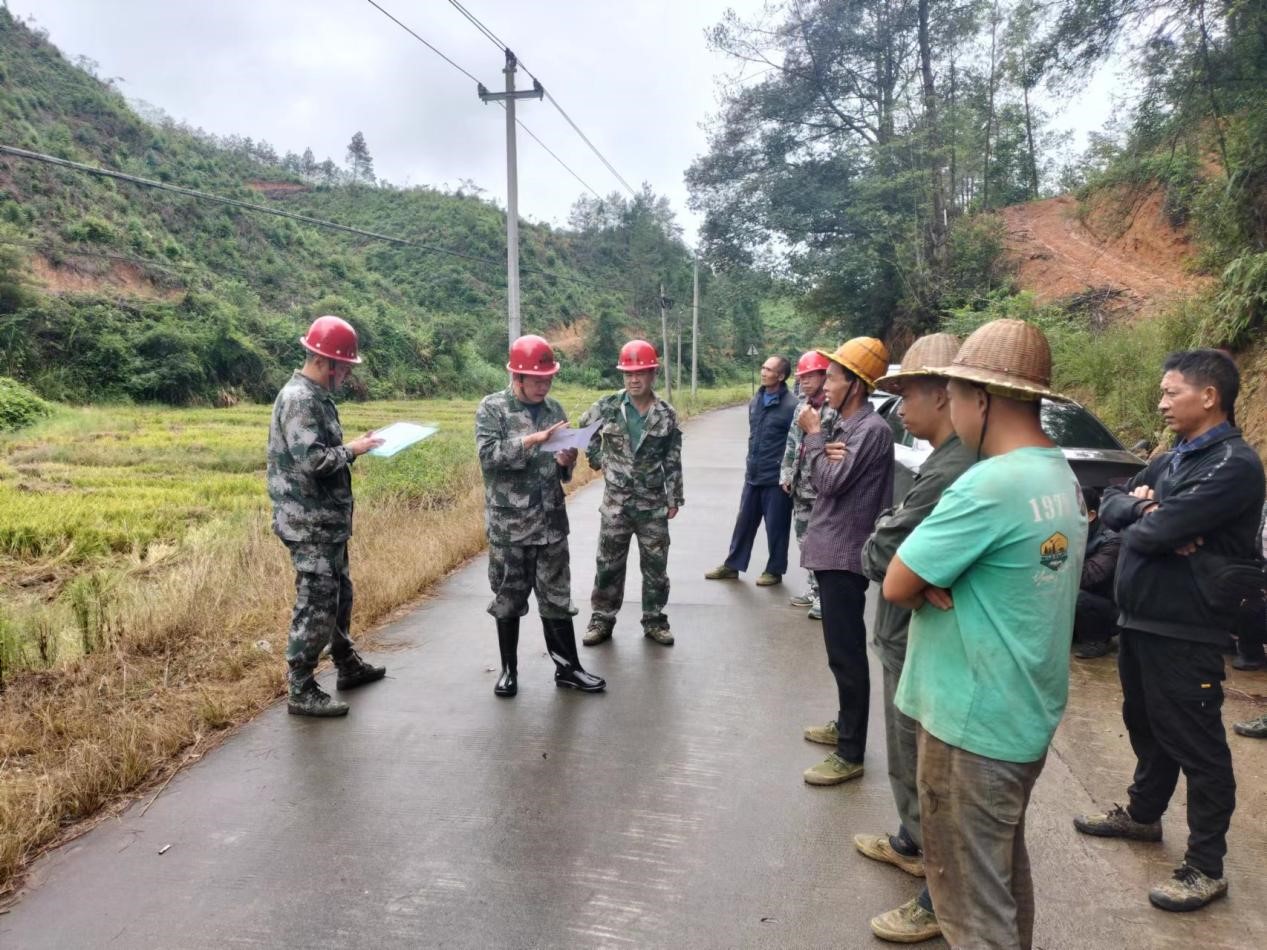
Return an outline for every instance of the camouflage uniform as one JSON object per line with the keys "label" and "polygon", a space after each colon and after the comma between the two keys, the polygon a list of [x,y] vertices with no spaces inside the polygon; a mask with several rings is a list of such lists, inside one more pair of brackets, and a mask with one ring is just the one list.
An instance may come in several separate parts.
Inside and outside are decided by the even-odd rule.
{"label": "camouflage uniform", "polygon": [[355,456],[344,444],[338,413],[329,391],[297,371],[278,394],[274,404],[267,449],[267,487],[273,506],[273,529],[289,549],[296,574],[296,597],[286,654],[292,697],[311,680],[323,648],[329,644],[336,665],[354,655],[349,634],[353,593],[348,567],[347,543],[352,531],[353,501],[350,470]]}
{"label": "camouflage uniform", "polygon": [[600,512],[601,520],[590,628],[611,631],[623,601],[627,561],[631,539],[637,536],[642,577],[642,624],[645,631],[669,628],[664,610],[669,594],[667,563],[669,547],[668,508],[679,508],[684,504],[681,456],[681,432],[674,409],[662,399],[654,398],[646,413],[641,440],[633,446],[625,413],[636,411],[623,391],[599,399],[578,421],[581,428],[601,420],[586,452],[591,468],[604,470],[605,490]]}
{"label": "camouflage uniform", "polygon": [[[801,396],[794,411],[787,438],[784,456],[780,467],[779,484],[792,486],[791,494],[793,501],[793,525],[798,544],[802,543],[807,529],[816,493],[810,475],[809,461],[803,450],[804,432],[796,422],[809,400]],[[819,600],[819,592],[817,579],[813,571],[807,571],[810,596],[816,604]],[[824,420],[835,413],[824,401],[820,409]]]}
{"label": "camouflage uniform", "polygon": [[539,446],[524,448],[523,438],[567,419],[557,400],[546,397],[535,417],[510,388],[483,398],[476,412],[476,440],[485,488],[486,531],[489,543],[489,579],[493,597],[487,612],[500,621],[520,618],[528,612],[528,593],[535,591],[542,619],[568,619],[577,612],[571,601],[569,552],[567,538],[569,528],[562,482],[570,480],[571,471],[558,465],[552,452],[540,451]]}

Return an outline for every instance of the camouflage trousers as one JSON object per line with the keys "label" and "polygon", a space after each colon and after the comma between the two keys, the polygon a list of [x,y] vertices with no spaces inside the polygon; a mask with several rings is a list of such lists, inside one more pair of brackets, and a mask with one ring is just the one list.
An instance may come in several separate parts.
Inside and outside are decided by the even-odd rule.
{"label": "camouflage trousers", "polygon": [[[798,545],[802,544],[807,530],[813,505],[813,499],[806,499],[796,496],[793,500],[793,526]],[[807,571],[809,593],[816,601],[819,597],[818,581],[813,571]]]}
{"label": "camouflage trousers", "polygon": [[667,516],[661,512],[636,516],[619,509],[618,512],[602,512],[594,586],[591,597],[592,615],[589,626],[603,625],[610,630],[623,603],[628,555],[632,538],[637,538],[642,579],[642,624],[645,630],[668,627],[668,619],[664,611],[671,586],[666,572],[670,541]]}
{"label": "camouflage trousers", "polygon": [[559,541],[542,545],[490,545],[488,575],[493,597],[486,611],[499,621],[520,618],[528,613],[528,595],[535,591],[539,615],[546,619],[566,619],[578,613],[571,600],[570,581],[570,559],[568,541],[566,536]]}
{"label": "camouflage trousers", "polygon": [[296,595],[286,653],[291,691],[296,693],[312,677],[323,649],[329,645],[336,664],[353,652],[353,645],[349,635],[353,600],[353,590],[348,564],[347,544],[313,544],[286,542],[296,573]]}

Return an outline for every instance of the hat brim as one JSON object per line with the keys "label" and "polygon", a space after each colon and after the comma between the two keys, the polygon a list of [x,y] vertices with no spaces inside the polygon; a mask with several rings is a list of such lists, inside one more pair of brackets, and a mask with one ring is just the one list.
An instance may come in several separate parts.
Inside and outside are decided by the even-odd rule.
{"label": "hat brim", "polygon": [[1045,398],[1055,402],[1071,403],[1075,401],[1069,397],[1026,380],[1020,379],[1006,373],[974,367],[953,364],[948,366],[928,369],[924,374],[949,379],[955,379],[983,386],[990,392],[1003,397],[1024,400],[1031,400]]}
{"label": "hat brim", "polygon": [[876,382],[854,366],[837,358],[834,353],[819,349],[814,351],[824,356],[837,365],[841,366],[851,372],[869,387],[876,388]]}
{"label": "hat brim", "polygon": [[944,378],[940,372],[930,369],[901,371],[889,374],[876,380],[874,387],[888,393],[897,394],[894,384],[898,384],[915,379]]}
{"label": "hat brim", "polygon": [[305,337],[300,337],[299,342],[307,352],[313,355],[318,356],[353,365],[360,365],[363,361],[359,356],[353,357],[347,357],[331,354],[324,353],[310,345],[307,341]]}

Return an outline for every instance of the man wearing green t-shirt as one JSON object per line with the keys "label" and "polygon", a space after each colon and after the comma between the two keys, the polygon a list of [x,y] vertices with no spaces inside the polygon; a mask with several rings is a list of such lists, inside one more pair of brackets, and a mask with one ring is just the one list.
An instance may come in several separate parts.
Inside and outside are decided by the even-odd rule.
{"label": "man wearing green t-shirt", "polygon": [[1025,810],[1068,695],[1068,661],[1087,525],[1080,488],[1066,460],[1040,427],[1040,398],[1061,399],[1050,390],[1051,352],[1041,330],[1020,320],[997,320],[973,332],[943,375],[949,379],[951,421],[962,442],[981,459],[946,490],[937,506],[897,550],[884,580],[883,595],[891,602],[912,609],[908,651],[894,703],[917,723],[919,800],[927,881],[943,934],[950,946],[1031,947],[1034,921],[1033,887],[1024,835]]}

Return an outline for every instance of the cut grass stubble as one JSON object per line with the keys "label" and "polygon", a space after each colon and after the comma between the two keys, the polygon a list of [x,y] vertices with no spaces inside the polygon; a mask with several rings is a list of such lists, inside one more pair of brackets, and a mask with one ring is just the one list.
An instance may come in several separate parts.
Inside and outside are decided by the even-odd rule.
{"label": "cut grass stubble", "polygon": [[[40,850],[75,832],[74,826],[121,796],[159,778],[213,745],[227,727],[247,720],[283,693],[285,642],[295,579],[284,548],[271,533],[267,512],[258,506],[190,527],[161,569],[116,575],[108,596],[81,576],[80,622],[98,633],[95,648],[48,668],[9,677],[0,699],[0,896],[14,889],[24,868]],[[355,625],[361,631],[409,603],[484,546],[482,490],[470,447],[472,404],[462,406],[464,449],[441,453],[442,462],[414,479],[430,486],[422,492],[407,490],[404,467],[377,466],[376,490],[358,508],[350,555],[356,594]],[[743,400],[746,390],[702,392],[696,411]],[[577,391],[564,404],[572,416],[596,394]],[[591,480],[587,466],[580,464],[574,488]],[[397,416],[430,408],[415,406]]]}

